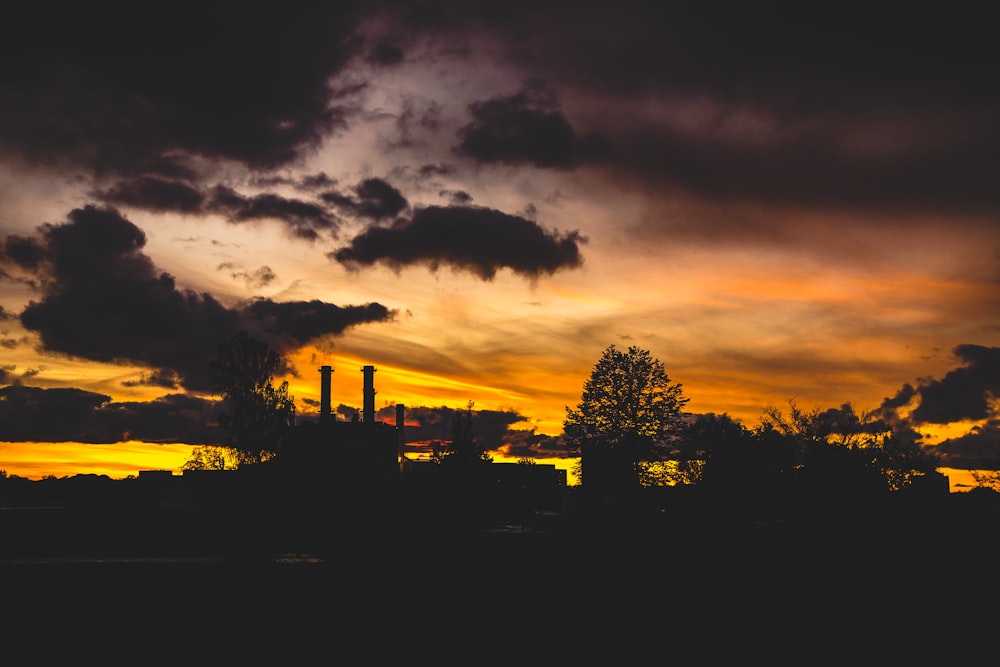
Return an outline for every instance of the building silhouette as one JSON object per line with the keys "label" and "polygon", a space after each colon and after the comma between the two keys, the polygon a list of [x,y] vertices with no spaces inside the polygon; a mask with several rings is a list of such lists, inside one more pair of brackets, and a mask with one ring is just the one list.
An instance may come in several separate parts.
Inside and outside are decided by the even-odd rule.
{"label": "building silhouette", "polygon": [[376,421],[375,414],[374,366],[367,365],[362,368],[364,383],[362,420],[342,421],[336,419],[331,407],[331,377],[334,371],[331,366],[322,366],[319,370],[321,378],[321,400],[318,420],[301,422],[295,426],[287,436],[276,461],[279,474],[298,482],[306,482],[320,476],[327,483],[357,488],[383,488],[399,478],[402,452],[405,406],[396,405],[396,423],[392,424]]}
{"label": "building silhouette", "polygon": [[567,485],[566,472],[548,464],[526,465],[511,463],[488,463],[471,470],[451,470],[429,461],[409,459],[406,455],[405,405],[395,404],[395,424],[376,420],[374,375],[377,368],[366,364],[361,370],[363,377],[363,407],[360,420],[337,420],[332,411],[330,381],[333,371],[329,365],[319,368],[321,382],[319,419],[299,423],[288,436],[276,460],[276,474],[284,485],[302,489],[321,489],[324,496],[350,494],[371,499],[379,494],[399,498],[398,493],[433,494],[455,488],[449,475],[463,475],[466,487],[476,487],[479,495],[499,507],[510,504],[557,507]]}
{"label": "building silhouette", "polygon": [[[167,471],[141,471],[137,481],[142,505],[156,511],[188,510],[197,514],[218,514],[242,519],[246,525],[234,534],[253,536],[264,521],[282,544],[295,544],[302,535],[326,539],[333,522],[347,516],[361,517],[373,512],[449,512],[458,509],[493,515],[559,509],[567,486],[566,472],[551,465],[484,462],[473,469],[442,465],[406,455],[405,405],[396,403],[394,423],[376,420],[374,366],[363,365],[363,410],[351,419],[338,419],[332,408],[331,382],[333,366],[320,366],[320,404],[318,413],[298,420],[285,437],[277,456],[261,463],[240,466],[235,470],[186,470],[179,476]],[[239,543],[237,550],[253,549]]]}

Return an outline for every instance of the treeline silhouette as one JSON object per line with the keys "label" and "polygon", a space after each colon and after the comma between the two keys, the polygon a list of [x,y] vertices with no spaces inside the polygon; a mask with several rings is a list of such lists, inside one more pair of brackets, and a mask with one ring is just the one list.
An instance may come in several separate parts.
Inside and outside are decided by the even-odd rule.
{"label": "treeline silhouette", "polygon": [[[357,654],[358,649],[400,658],[422,655],[477,661],[485,655],[584,661],[600,656],[622,662],[645,660],[651,645],[677,659],[784,657],[802,661],[844,653],[840,658],[926,656],[938,636],[963,635],[966,647],[992,629],[972,606],[954,603],[953,596],[969,591],[988,600],[1000,593],[994,565],[1000,553],[1000,494],[986,489],[951,494],[927,452],[846,406],[831,411],[769,410],[754,429],[723,415],[686,415],[683,394],[646,352],[608,350],[567,420],[567,442],[581,457],[581,485],[569,487],[548,465],[494,463],[472,429],[473,404],[455,412],[452,437],[427,461],[396,460],[398,432],[386,423],[335,422],[295,425],[280,417],[281,446],[252,437],[252,457],[231,470],[144,471],[122,481],[92,474],[36,480],[0,474],[0,567],[6,586],[3,627],[13,632],[39,617],[64,634],[70,628],[100,633],[111,624],[148,643],[181,612],[188,625],[176,641],[186,652],[202,644],[202,627],[231,641],[217,642],[201,657],[257,656],[262,648],[277,649],[280,658]],[[272,405],[287,409],[285,390],[277,391]],[[261,637],[237,642],[250,628],[261,628]]]}
{"label": "treeline silhouette", "polygon": [[[564,438],[568,451],[579,456],[580,486],[567,488],[561,471],[525,459],[517,464],[496,464],[474,432],[473,403],[453,413],[451,440],[436,444],[429,461],[413,461],[405,457],[401,424],[338,422],[324,413],[319,421],[295,425],[294,405],[286,383],[275,389],[273,379],[284,362],[263,343],[243,332],[221,345],[211,368],[214,387],[223,398],[220,425],[232,435],[229,447],[198,447],[180,477],[165,471],[142,471],[138,477],[118,481],[91,475],[33,481],[0,474],[0,500],[9,507],[86,508],[116,513],[155,512],[179,525],[205,523],[193,548],[242,557],[284,551],[326,552],[337,539],[331,525],[360,527],[385,521],[422,526],[411,533],[473,530],[492,524],[526,525],[544,515],[618,515],[630,520],[682,515],[701,522],[817,522],[835,518],[841,525],[871,523],[884,510],[912,506],[917,514],[948,503],[948,480],[936,470],[942,462],[930,451],[870,414],[858,414],[849,403],[831,410],[804,410],[790,400],[788,413],[769,407],[753,429],[724,414],[687,415],[682,386],[670,380],[662,363],[643,348],[606,348],[585,383],[578,407],[567,410]],[[994,494],[984,487],[969,496],[985,507]],[[374,393],[370,365],[366,369],[366,407]],[[146,541],[183,546],[185,540],[157,540],[150,529]],[[134,529],[129,534],[138,543],[140,530]],[[138,526],[153,522],[132,517]]]}

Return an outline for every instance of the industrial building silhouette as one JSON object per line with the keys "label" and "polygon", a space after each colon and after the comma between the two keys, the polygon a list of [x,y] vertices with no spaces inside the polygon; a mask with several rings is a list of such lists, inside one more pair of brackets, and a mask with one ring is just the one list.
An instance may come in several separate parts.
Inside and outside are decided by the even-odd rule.
{"label": "industrial building silhouette", "polygon": [[364,379],[363,409],[360,420],[345,421],[337,420],[331,409],[331,377],[334,371],[331,366],[325,365],[318,370],[321,376],[321,400],[318,420],[296,424],[287,436],[276,459],[280,471],[301,481],[305,477],[322,477],[330,483],[349,483],[353,486],[385,485],[399,476],[404,455],[405,435],[404,425],[405,407],[397,404],[395,426],[375,420],[375,409],[374,366],[367,365],[362,368]]}
{"label": "industrial building silhouette", "polygon": [[271,460],[224,471],[186,470],[180,476],[167,471],[140,470],[138,477],[149,501],[155,505],[194,509],[207,506],[271,505],[287,518],[298,514],[315,517],[316,513],[374,506],[411,505],[437,506],[452,505],[480,506],[501,513],[554,510],[560,508],[567,485],[566,471],[550,464],[484,463],[471,468],[438,465],[428,460],[407,457],[404,404],[395,405],[395,424],[376,420],[374,366],[363,366],[363,407],[360,415],[348,420],[338,419],[332,408],[331,378],[333,366],[320,366],[320,405],[318,414],[299,420],[286,436],[278,454]]}
{"label": "industrial building silhouette", "polygon": [[[363,365],[363,406],[359,420],[338,420],[332,410],[331,378],[335,370],[330,365],[320,366],[320,406],[318,418],[297,424],[286,439],[276,460],[278,473],[298,484],[319,483],[337,485],[367,494],[400,487],[425,489],[443,482],[440,467],[430,461],[409,459],[406,454],[405,404],[395,404],[395,425],[376,420],[374,375],[377,369],[371,365]],[[547,505],[558,504],[558,495],[566,488],[566,472],[550,464],[524,465],[512,463],[493,463],[481,467],[469,481],[481,486],[483,491],[502,501],[529,498]]]}

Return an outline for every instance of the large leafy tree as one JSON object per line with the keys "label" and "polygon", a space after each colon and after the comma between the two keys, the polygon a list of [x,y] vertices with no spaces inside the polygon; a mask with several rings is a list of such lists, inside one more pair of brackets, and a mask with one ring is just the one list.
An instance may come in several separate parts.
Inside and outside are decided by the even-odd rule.
{"label": "large leafy tree", "polygon": [[220,345],[217,357],[210,365],[210,375],[213,388],[222,397],[225,412],[219,416],[220,424],[229,434],[229,444],[240,463],[258,463],[274,456],[279,450],[289,428],[294,425],[295,411],[293,397],[289,395],[287,381],[276,387],[273,380],[284,364],[280,356],[265,343],[254,338],[245,332],[239,332],[230,340]]}
{"label": "large leafy tree", "polygon": [[671,455],[685,424],[682,411],[688,399],[683,396],[682,385],[671,381],[662,362],[652,356],[648,350],[633,346],[624,352],[612,345],[605,349],[584,385],[580,403],[575,409],[566,408],[564,424],[564,440],[581,453],[581,482],[585,487],[602,491],[622,491],[639,485],[639,470],[642,462],[663,460]]}

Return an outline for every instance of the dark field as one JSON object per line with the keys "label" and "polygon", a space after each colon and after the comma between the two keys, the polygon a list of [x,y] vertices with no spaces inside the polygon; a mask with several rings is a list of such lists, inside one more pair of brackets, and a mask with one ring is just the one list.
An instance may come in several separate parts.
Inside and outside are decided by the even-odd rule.
{"label": "dark field", "polygon": [[814,664],[860,656],[890,661],[939,655],[951,661],[968,659],[994,642],[1000,590],[998,516],[993,505],[954,494],[933,503],[886,506],[876,511],[784,521],[737,520],[715,512],[661,510],[635,513],[605,510],[522,513],[515,517],[473,517],[464,513],[394,508],[282,517],[169,509],[117,508],[8,509],[0,512],[2,536],[3,631],[10,639],[41,638],[40,648],[72,648],[82,656],[122,650],[231,659],[245,657],[317,662],[381,663],[388,659],[450,660],[470,663],[613,660],[617,664],[675,660],[779,660]]}

